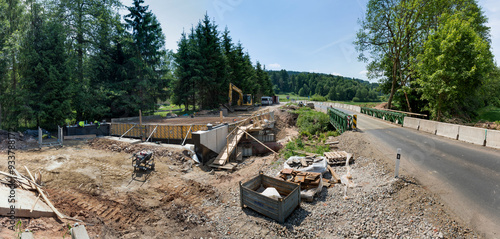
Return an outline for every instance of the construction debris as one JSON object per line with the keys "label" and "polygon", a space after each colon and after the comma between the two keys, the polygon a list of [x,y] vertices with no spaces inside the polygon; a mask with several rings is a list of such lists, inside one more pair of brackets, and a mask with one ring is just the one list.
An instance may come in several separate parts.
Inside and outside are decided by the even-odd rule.
{"label": "construction debris", "polygon": [[324,174],[327,170],[327,162],[325,158],[320,156],[310,157],[292,156],[285,162],[284,167],[285,169],[288,168],[294,169],[299,171],[308,172],[314,172]]}
{"label": "construction debris", "polygon": [[[11,188],[16,187],[23,189],[27,191],[33,191],[37,192],[39,197],[41,197],[46,204],[53,212],[59,219],[73,219],[64,215],[58,211],[46,196],[40,185],[41,181],[41,174],[39,173],[37,177],[33,177],[33,176],[27,167],[25,167],[29,177],[21,174],[15,169],[13,169],[14,175],[0,171],[0,174],[7,177],[0,180],[1,183],[5,184]],[[30,212],[23,213],[23,216],[29,217],[52,216],[52,213],[45,213],[43,209],[34,211],[41,211],[32,214],[34,208],[39,208],[43,205],[41,203],[37,203],[39,198],[37,198],[31,208]],[[17,211],[18,215],[20,213],[18,209]],[[18,194],[22,194],[19,191]]]}
{"label": "construction debris", "polygon": [[327,168],[330,173],[332,177],[330,181],[332,183],[340,183],[341,181],[340,177],[338,175],[329,164],[327,167]]}
{"label": "construction debris", "polygon": [[339,144],[339,141],[335,141],[331,142],[325,142],[325,145],[332,145]]}
{"label": "construction debris", "polygon": [[323,186],[323,182],[322,173],[308,172],[297,171],[292,169],[283,169],[280,173],[277,178],[278,178],[284,181],[296,183],[300,183],[301,193],[301,198],[309,202],[313,201],[313,198],[316,193],[320,192]]}
{"label": "construction debris", "polygon": [[346,164],[346,160],[347,162],[349,158],[351,163],[352,161],[353,155],[344,151],[333,151],[331,152],[325,152],[324,155],[327,160],[328,164],[332,166],[337,166]]}

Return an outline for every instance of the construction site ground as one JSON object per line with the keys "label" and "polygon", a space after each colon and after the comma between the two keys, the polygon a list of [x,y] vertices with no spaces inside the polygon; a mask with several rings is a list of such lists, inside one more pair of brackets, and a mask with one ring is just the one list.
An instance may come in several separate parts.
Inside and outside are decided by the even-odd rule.
{"label": "construction site ground", "polygon": [[[283,168],[284,158],[275,158],[271,155],[246,158],[234,172],[220,171],[213,172],[211,168],[196,165],[184,149],[134,145],[102,138],[85,141],[66,141],[64,147],[21,150],[16,151],[16,166],[21,173],[26,172],[21,167],[26,166],[32,171],[41,171],[44,188],[53,204],[64,214],[83,221],[91,238],[362,238],[469,238],[482,236],[466,226],[440,202],[438,197],[421,186],[415,179],[402,175],[399,179],[395,179],[384,155],[370,144],[360,132],[348,132],[334,139],[339,141],[338,148],[354,154],[355,163],[351,165],[354,187],[345,190],[344,186],[337,184],[330,188],[324,188],[312,203],[303,202],[282,225],[249,209],[240,207],[238,182],[245,181],[263,171],[266,175],[274,176]],[[28,229],[33,232],[36,238],[68,238],[68,224],[75,224],[70,220],[59,221],[55,218],[39,218],[35,219],[22,219],[21,230]],[[131,155],[146,147],[155,151],[156,171],[145,173],[133,173]],[[278,140],[285,141],[298,136],[292,115],[276,109]],[[7,229],[9,219],[3,216],[0,220],[0,238],[13,238],[14,232]],[[7,171],[7,155],[5,150],[0,153],[0,171]],[[346,172],[346,166],[333,167],[340,176]]]}
{"label": "construction site ground", "polygon": [[[179,116],[170,118],[152,119],[144,119],[142,124],[149,124],[172,125],[201,125],[211,123],[212,125],[216,125],[221,123],[220,117],[219,113],[215,112],[207,111],[201,111],[193,116],[189,115]],[[262,106],[261,107],[257,107],[252,111],[241,111],[229,112],[227,116],[223,118],[222,123],[230,123],[238,121],[250,116],[253,111],[266,109],[274,107]],[[139,123],[139,121],[126,121],[129,123]]]}

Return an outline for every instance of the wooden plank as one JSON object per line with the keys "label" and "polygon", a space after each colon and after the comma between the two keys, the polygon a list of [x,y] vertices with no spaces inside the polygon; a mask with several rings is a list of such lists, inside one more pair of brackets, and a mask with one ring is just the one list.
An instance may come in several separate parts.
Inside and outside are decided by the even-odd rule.
{"label": "wooden plank", "polygon": [[328,145],[339,144],[339,141],[335,141],[331,142],[325,142],[325,145]]}
{"label": "wooden plank", "polygon": [[237,163],[228,163],[223,165],[211,164],[209,165],[210,167],[218,169],[230,170],[231,171],[235,169],[237,165]]}
{"label": "wooden plank", "polygon": [[[65,216],[57,210],[47,197],[45,195],[41,189],[36,185],[34,185],[34,186],[39,193],[42,197],[48,206],[52,209],[59,219],[64,219],[67,217]],[[34,177],[32,176],[30,172],[26,166],[24,166],[28,173],[32,181],[35,181]]]}
{"label": "wooden plank", "polygon": [[238,143],[241,139],[246,130],[248,130],[254,126],[252,125],[247,125],[249,126],[238,127],[236,130],[235,136],[231,138],[231,142],[228,142],[228,143],[222,150],[214,161],[213,165],[224,165],[229,159],[229,158],[233,151],[236,147]]}
{"label": "wooden plank", "polygon": [[334,183],[340,183],[341,179],[340,181],[340,178],[333,169],[330,165],[327,165],[327,169],[328,169],[332,176],[331,180],[330,181]]}
{"label": "wooden plank", "polygon": [[322,179],[323,183],[323,187],[327,187],[327,188],[331,186],[330,181],[330,180],[323,178]]}

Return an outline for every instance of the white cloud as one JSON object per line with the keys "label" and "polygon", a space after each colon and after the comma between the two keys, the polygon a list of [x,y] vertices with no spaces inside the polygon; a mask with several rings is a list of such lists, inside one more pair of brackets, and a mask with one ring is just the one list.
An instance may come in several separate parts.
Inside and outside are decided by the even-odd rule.
{"label": "white cloud", "polygon": [[366,70],[362,70],[364,71],[359,72],[359,74],[365,76],[366,77],[368,73],[368,71]]}
{"label": "white cloud", "polygon": [[267,67],[271,70],[277,70],[281,69],[281,65],[277,63],[271,63],[273,64],[268,64]]}
{"label": "white cloud", "polygon": [[336,72],[332,72],[329,74],[339,76],[344,76],[341,74]]}

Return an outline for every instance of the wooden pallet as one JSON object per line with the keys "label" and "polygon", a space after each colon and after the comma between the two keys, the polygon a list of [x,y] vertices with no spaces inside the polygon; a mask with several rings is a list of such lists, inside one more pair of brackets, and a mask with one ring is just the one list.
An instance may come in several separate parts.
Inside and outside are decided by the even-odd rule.
{"label": "wooden pallet", "polygon": [[347,159],[352,157],[352,154],[350,154],[345,151],[334,151],[330,152],[325,152],[324,155],[327,160],[328,164],[332,165],[336,165],[345,164],[345,163]]}

